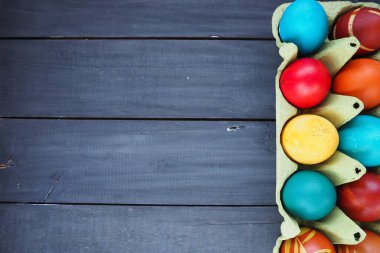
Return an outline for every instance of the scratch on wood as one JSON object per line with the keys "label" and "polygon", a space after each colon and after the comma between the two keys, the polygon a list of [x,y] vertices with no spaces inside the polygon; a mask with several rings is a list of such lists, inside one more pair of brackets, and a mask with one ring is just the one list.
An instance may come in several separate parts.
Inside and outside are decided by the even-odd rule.
{"label": "scratch on wood", "polygon": [[228,127],[227,130],[229,132],[233,131],[237,131],[241,129],[245,128],[245,126],[231,126],[233,127]]}
{"label": "scratch on wood", "polygon": [[55,180],[52,186],[48,192],[44,199],[44,203],[46,203],[47,199],[49,198],[53,191],[55,187],[59,180],[60,180],[61,176],[59,175]]}

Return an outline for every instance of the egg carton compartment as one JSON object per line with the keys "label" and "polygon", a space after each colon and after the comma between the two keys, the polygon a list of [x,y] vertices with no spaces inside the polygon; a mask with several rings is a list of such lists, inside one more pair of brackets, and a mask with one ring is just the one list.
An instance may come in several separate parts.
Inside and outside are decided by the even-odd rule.
{"label": "egg carton compartment", "polygon": [[[337,18],[347,12],[354,9],[362,7],[380,8],[380,5],[377,3],[363,2],[353,3],[349,1],[332,1],[328,2],[319,2],[322,6],[327,14],[328,20],[328,28],[330,32]],[[284,3],[276,8],[273,14],[272,23],[272,33],[276,41],[276,45],[280,48],[284,44],[281,40],[279,35],[278,28],[281,18],[285,10],[291,3]],[[327,37],[326,42],[331,41]]]}
{"label": "egg carton compartment", "polygon": [[[298,169],[299,165],[290,159],[285,153],[281,144],[281,131],[288,120],[300,114],[313,114],[321,116],[332,122],[337,129],[355,117],[364,110],[364,104],[357,98],[349,96],[338,95],[330,93],[323,103],[314,108],[306,110],[299,110],[287,102],[280,89],[279,80],[284,69],[291,63],[297,59],[298,50],[297,46],[291,43],[282,43],[279,38],[278,31],[279,22],[285,10],[290,3],[285,3],[277,8],[273,14],[272,25],[273,34],[276,40],[276,44],[280,48],[279,52],[284,62],[279,66],[276,78],[276,190],[276,201],[280,214],[285,218],[281,226],[281,233],[273,252],[278,253],[281,245],[282,241],[295,237],[300,233],[300,226],[308,226],[316,228],[329,237],[333,244],[357,244],[364,240],[365,234],[361,227],[347,216],[337,206],[328,216],[321,220],[312,222],[307,222],[296,219],[288,214],[282,205],[281,196],[281,191],[286,180]],[[358,161],[336,150],[336,152],[332,157],[323,163],[307,167],[326,175],[336,186],[357,180],[366,173],[366,168]],[[315,54],[310,57],[320,60],[328,69],[332,77],[351,59],[360,46],[360,42],[354,37],[330,41],[328,38],[321,49]],[[372,3],[353,3],[346,1],[338,2],[320,2],[328,15],[329,31],[338,17],[349,10],[361,7],[369,7],[380,8],[380,4]],[[380,234],[380,222],[359,224]],[[380,106],[370,111],[366,112],[380,118]],[[380,51],[368,57],[380,61]],[[376,171],[380,174],[380,168]]]}

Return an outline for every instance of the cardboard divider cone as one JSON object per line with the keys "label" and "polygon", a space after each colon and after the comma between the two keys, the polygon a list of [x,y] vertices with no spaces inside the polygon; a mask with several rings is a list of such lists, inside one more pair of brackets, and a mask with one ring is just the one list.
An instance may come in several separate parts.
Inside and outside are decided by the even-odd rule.
{"label": "cardboard divider cone", "polygon": [[373,114],[372,115],[380,118],[380,106],[379,106],[375,108],[374,109],[369,111],[369,114]]}
{"label": "cardboard divider cone", "polygon": [[344,184],[357,180],[363,176],[366,172],[366,169],[361,163],[338,151],[332,156],[332,157],[323,163],[311,166],[308,166],[309,169],[313,169],[322,173],[329,178],[330,178],[334,185],[334,186],[338,186]]}
{"label": "cardboard divider cone", "polygon": [[362,223],[361,225],[379,234],[380,234],[380,221],[375,221],[377,222],[367,223]]}
{"label": "cardboard divider cone", "polygon": [[[281,190],[287,178],[300,168],[310,168],[321,172],[327,176],[336,186],[357,180],[366,173],[366,169],[361,163],[338,151],[329,159],[321,164],[310,166],[300,166],[288,158],[282,148],[280,138],[282,128],[289,119],[299,114],[309,113],[324,117],[330,121],[338,128],[345,124],[360,113],[364,108],[363,103],[357,98],[348,96],[329,94],[325,101],[318,106],[308,110],[299,110],[287,102],[280,91],[279,80],[284,69],[297,58],[298,51],[297,46],[291,43],[282,43],[279,38],[278,31],[278,26],[283,13],[290,3],[286,3],[278,7],[273,14],[272,25],[273,34],[276,40],[276,45],[280,48],[279,53],[283,60],[277,71],[276,84],[276,200],[279,210],[284,219],[281,225],[281,235],[278,239],[273,252],[278,253],[283,240],[295,237],[300,233],[300,226],[311,226],[323,232],[335,244],[357,244],[364,240],[365,232],[353,221],[342,212],[338,207],[334,208],[333,212],[323,219],[318,221],[308,222],[296,219],[287,213],[281,202]],[[353,37],[331,41],[327,39],[322,49],[311,57],[322,61],[329,70],[332,77],[352,58],[360,45],[359,41]],[[330,29],[338,16],[352,9],[363,6],[380,8],[380,4],[372,3],[353,3],[346,1],[321,3],[327,13]],[[380,221],[362,225],[380,233]],[[380,118],[380,106],[368,112]],[[380,60],[380,51],[369,57]]]}

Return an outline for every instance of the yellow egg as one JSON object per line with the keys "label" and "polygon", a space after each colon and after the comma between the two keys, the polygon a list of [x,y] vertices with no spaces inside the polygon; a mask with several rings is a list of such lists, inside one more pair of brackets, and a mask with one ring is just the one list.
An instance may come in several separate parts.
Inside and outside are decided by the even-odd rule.
{"label": "yellow egg", "polygon": [[296,117],[287,122],[282,131],[281,138],[282,147],[287,155],[293,160],[299,163],[309,165],[321,163],[331,157],[335,152],[339,143],[339,136],[337,130],[333,124],[325,118],[316,115],[305,114]]}

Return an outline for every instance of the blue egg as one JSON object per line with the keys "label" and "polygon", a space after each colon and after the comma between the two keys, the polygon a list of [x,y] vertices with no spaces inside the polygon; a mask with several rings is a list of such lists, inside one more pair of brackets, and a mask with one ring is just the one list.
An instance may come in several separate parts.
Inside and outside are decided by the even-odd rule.
{"label": "blue egg", "polygon": [[316,0],[296,0],[286,8],[279,25],[279,34],[282,41],[296,44],[301,55],[307,55],[317,51],[322,46],[328,35],[328,18],[322,6]]}
{"label": "blue egg", "polygon": [[345,125],[339,130],[340,142],[338,149],[342,152],[357,160],[365,166],[369,167],[380,166],[380,119],[376,117],[367,115],[359,115],[353,119]]}
{"label": "blue egg", "polygon": [[282,202],[286,210],[292,215],[303,220],[313,221],[321,219],[328,215],[332,211],[336,204],[337,196],[335,188],[329,179],[319,172],[307,170],[302,170],[292,175],[286,182],[282,190]]}

